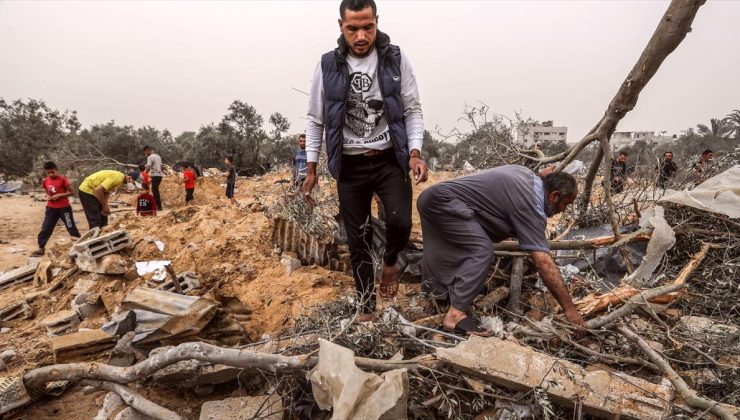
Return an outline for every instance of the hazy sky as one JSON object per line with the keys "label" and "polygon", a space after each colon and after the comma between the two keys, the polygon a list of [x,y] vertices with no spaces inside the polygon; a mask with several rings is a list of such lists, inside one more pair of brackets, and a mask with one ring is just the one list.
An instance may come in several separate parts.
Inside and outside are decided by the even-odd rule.
{"label": "hazy sky", "polygon": [[[335,47],[339,1],[258,1],[200,2],[172,1],[82,2],[0,1],[0,96],[6,99],[41,98],[54,108],[77,110],[84,126],[114,120],[119,124],[148,125],[169,129],[176,134],[221,119],[232,100],[240,99],[256,107],[265,118],[277,110],[292,121],[291,132],[303,131],[307,97],[290,88],[308,90],[312,74],[321,54]],[[427,129],[439,126],[444,131],[463,126],[458,120],[465,103],[485,102],[496,112],[512,116],[517,109],[538,120],[554,119],[556,124],[569,126],[569,141],[576,141],[597,121],[646,44],[669,3],[665,1],[539,1],[517,2],[479,1],[379,1],[380,28],[409,55],[418,78]],[[740,1],[709,1],[698,13],[691,32],[644,90],[636,107],[621,123],[618,130],[667,130],[670,134],[740,108],[740,24]]]}

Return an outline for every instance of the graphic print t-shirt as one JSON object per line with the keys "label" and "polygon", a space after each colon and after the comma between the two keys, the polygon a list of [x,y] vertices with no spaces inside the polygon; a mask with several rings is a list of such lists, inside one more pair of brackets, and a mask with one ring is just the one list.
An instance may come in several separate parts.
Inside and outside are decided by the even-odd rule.
{"label": "graphic print t-shirt", "polygon": [[375,49],[368,57],[358,58],[348,55],[347,59],[349,70],[349,88],[347,98],[343,134],[344,138],[343,149],[343,154],[360,154],[365,152],[369,149],[376,150],[383,150],[392,147],[385,111],[385,107],[378,80],[378,56]]}
{"label": "graphic print t-shirt", "polygon": [[145,192],[139,195],[137,199],[137,214],[141,215],[146,216],[156,215],[157,209],[155,200],[152,194]]}
{"label": "graphic print t-shirt", "polygon": [[[43,182],[43,186],[48,196],[52,196],[56,194],[67,193],[70,189],[70,183],[65,176],[58,175],[55,180],[47,176]],[[47,203],[47,207],[54,208],[65,208],[70,206],[69,199],[66,197],[53,201],[49,200]]]}

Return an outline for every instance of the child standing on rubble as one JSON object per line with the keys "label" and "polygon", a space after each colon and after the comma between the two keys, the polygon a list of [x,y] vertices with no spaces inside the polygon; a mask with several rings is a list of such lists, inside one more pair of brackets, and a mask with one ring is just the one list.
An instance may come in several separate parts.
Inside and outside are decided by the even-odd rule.
{"label": "child standing on rubble", "polygon": [[137,198],[136,211],[136,215],[147,216],[156,216],[157,212],[157,208],[156,201],[154,197],[150,192],[150,183],[142,183],[142,191]]}
{"label": "child standing on rubble", "polygon": [[44,169],[47,175],[42,184],[48,199],[43,223],[38,238],[38,244],[39,248],[30,255],[33,256],[41,256],[44,254],[45,246],[50,238],[58,221],[62,220],[69,234],[74,237],[79,238],[80,234],[75,223],[71,206],[68,197],[74,194],[70,186],[69,180],[58,172],[58,168],[54,162],[45,162]]}
{"label": "child standing on rubble", "polygon": [[232,205],[238,204],[234,198],[234,193],[237,173],[234,165],[233,164],[233,156],[227,156],[224,161],[227,166],[227,170],[225,174],[226,178],[226,196],[230,201]]}
{"label": "child standing on rubble", "polygon": [[185,201],[186,205],[190,203],[194,198],[195,181],[196,179],[194,172],[190,169],[190,165],[186,162],[182,164],[183,170],[183,180],[185,187],[186,194]]}
{"label": "child standing on rubble", "polygon": [[142,185],[151,185],[151,177],[148,172],[146,165],[142,164],[141,163],[138,167],[138,168],[140,172],[140,176]]}

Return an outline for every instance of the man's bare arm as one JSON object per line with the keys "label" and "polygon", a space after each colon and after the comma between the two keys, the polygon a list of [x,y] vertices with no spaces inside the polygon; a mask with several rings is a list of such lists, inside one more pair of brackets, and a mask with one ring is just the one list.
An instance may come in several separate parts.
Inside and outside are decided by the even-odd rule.
{"label": "man's bare arm", "polygon": [[572,323],[585,328],[585,322],[577,310],[567,289],[557,266],[549,253],[540,251],[532,251],[531,256],[535,264],[535,266],[545,285],[562,308],[567,319]]}

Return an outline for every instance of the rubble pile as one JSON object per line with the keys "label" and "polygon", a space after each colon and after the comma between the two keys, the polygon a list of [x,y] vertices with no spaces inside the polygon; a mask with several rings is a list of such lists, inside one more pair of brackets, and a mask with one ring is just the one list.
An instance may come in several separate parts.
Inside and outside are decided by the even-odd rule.
{"label": "rubble pile", "polygon": [[[493,332],[491,337],[462,337],[440,329],[442,318],[434,301],[422,292],[419,264],[424,248],[417,221],[409,246],[400,258],[405,273],[397,299],[379,302],[379,320],[358,324],[346,248],[331,186],[324,185],[319,208],[311,214],[279,175],[240,180],[243,199],[239,207],[220,202],[220,180],[216,173],[201,180],[194,207],[175,202],[181,187],[168,177],[163,184],[167,212],[154,218],[140,218],[128,212],[117,213],[110,227],[88,232],[79,241],[59,240],[44,257],[0,276],[0,416],[36,418],[52,415],[102,419],[149,418],[173,419],[312,418],[475,418],[512,419],[574,417],[662,419],[669,417],[730,417],[740,415],[740,332],[737,303],[740,299],[740,223],[730,216],[679,204],[646,200],[620,210],[621,236],[617,240],[610,227],[575,225],[566,217],[552,222],[552,248],[580,311],[588,318],[589,331],[583,334],[568,324],[515,240],[498,244],[485,291],[475,302],[471,315]],[[382,236],[376,235],[373,252],[382,253]],[[373,229],[383,231],[381,208]],[[455,174],[435,174],[437,181]]]}

